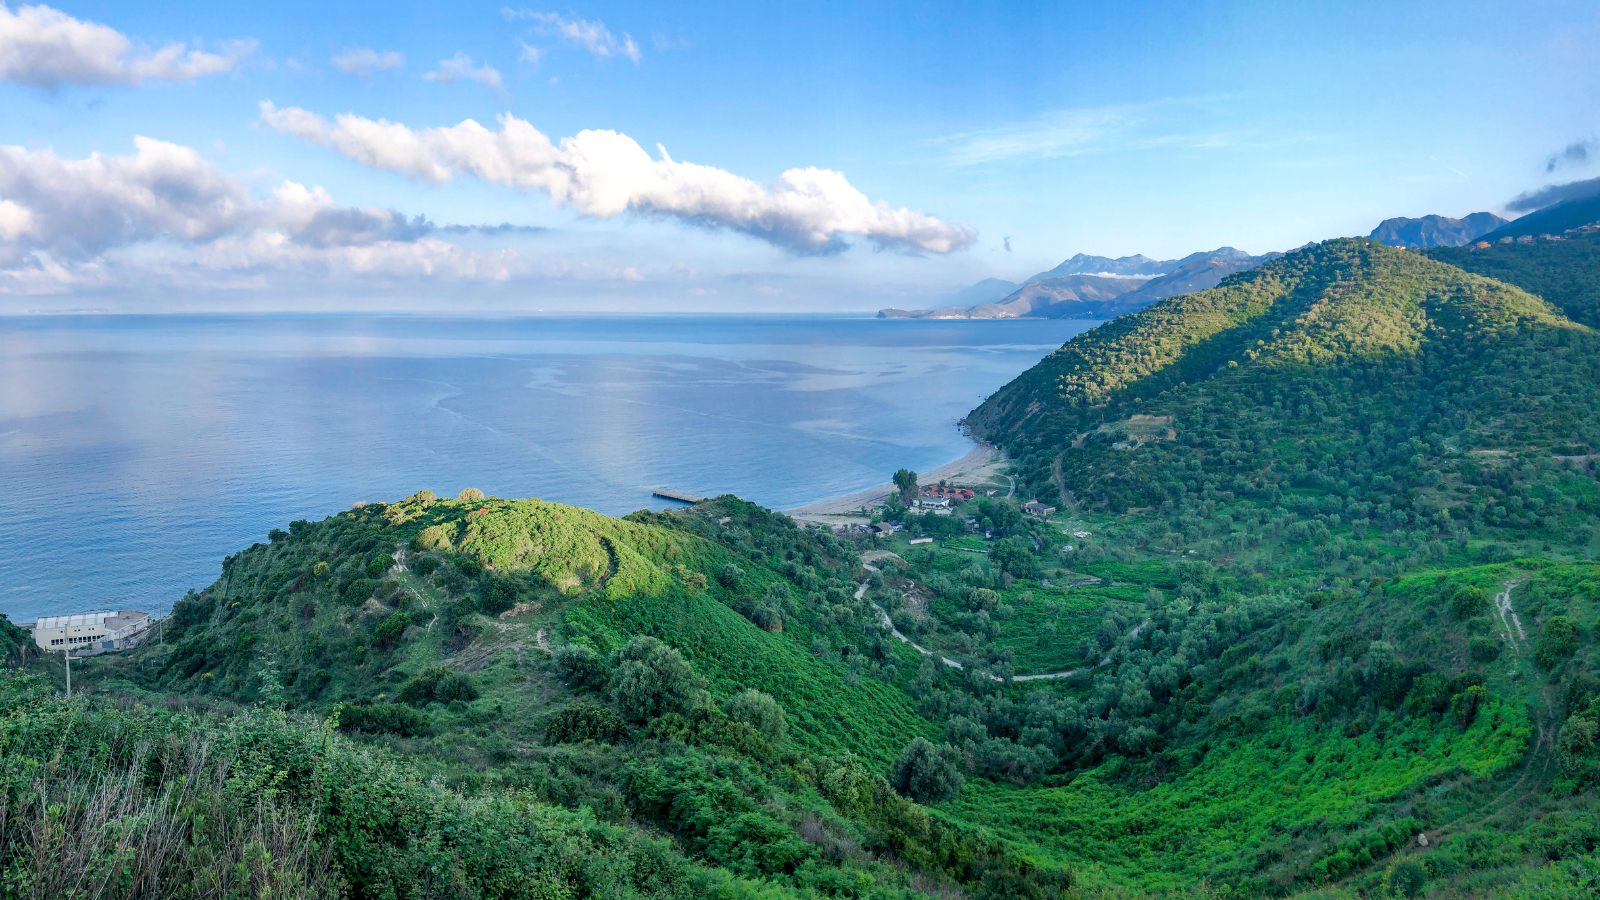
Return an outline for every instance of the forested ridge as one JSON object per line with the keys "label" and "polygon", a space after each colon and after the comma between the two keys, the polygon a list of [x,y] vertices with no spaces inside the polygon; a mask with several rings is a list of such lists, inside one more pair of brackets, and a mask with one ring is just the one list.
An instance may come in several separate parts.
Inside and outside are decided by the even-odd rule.
{"label": "forested ridge", "polygon": [[[1600,884],[1600,492],[1594,463],[1600,448],[1600,338],[1538,295],[1408,251],[1352,239],[1312,247],[1082,334],[974,410],[968,425],[1006,450],[1012,468],[948,514],[912,508],[914,474],[877,515],[900,531],[829,533],[731,496],[618,519],[542,501],[427,492],[291,524],[224,560],[217,581],[178,600],[155,643],[79,663],[68,703],[59,660],[29,654],[26,636],[0,620],[0,894],[9,897],[724,897],[728,898],[1585,897]],[[1022,512],[1028,498],[1059,507],[1048,520]],[[1526,286],[1558,283],[1528,258]]]}

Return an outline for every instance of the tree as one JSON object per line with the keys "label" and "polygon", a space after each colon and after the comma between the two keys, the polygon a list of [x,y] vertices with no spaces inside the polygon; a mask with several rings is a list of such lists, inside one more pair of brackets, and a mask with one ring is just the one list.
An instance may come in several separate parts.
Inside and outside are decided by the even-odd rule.
{"label": "tree", "polygon": [[611,698],[626,718],[642,722],[669,712],[681,712],[688,708],[695,689],[700,686],[694,672],[678,651],[651,637],[640,636],[632,639],[616,656],[616,666],[608,687]]}
{"label": "tree", "polygon": [[554,661],[560,676],[573,686],[600,690],[605,687],[611,675],[604,659],[592,648],[579,644],[565,644],[554,652]]}
{"label": "tree", "polygon": [[458,495],[456,499],[459,501],[476,501],[484,499],[484,494],[481,490],[474,488],[464,488]]}
{"label": "tree", "polygon": [[920,736],[911,742],[893,765],[889,781],[897,792],[927,806],[957,797],[964,785],[964,777],[961,772],[962,762],[960,752],[949,745],[936,746]]}
{"label": "tree", "polygon": [[1534,647],[1535,661],[1546,670],[1552,669],[1574,653],[1578,647],[1580,640],[1576,624],[1567,616],[1557,615],[1551,617],[1546,623]]}
{"label": "tree", "polygon": [[911,500],[915,498],[917,487],[917,473],[908,469],[902,468],[895,472],[893,476],[893,482],[899,493],[899,497],[903,504],[909,504]]}
{"label": "tree", "polygon": [[734,697],[728,704],[727,714],[730,719],[751,725],[771,743],[775,745],[782,742],[786,733],[786,719],[781,705],[770,695],[754,689],[747,689]]}

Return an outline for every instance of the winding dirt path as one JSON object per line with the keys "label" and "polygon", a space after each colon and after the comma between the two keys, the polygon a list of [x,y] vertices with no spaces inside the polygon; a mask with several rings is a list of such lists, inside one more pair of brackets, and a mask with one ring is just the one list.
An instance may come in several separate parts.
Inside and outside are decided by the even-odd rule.
{"label": "winding dirt path", "polygon": [[1518,650],[1516,642],[1520,639],[1525,646],[1529,641],[1512,604],[1511,593],[1517,582],[1513,580],[1505,582],[1505,589],[1501,592],[1496,594],[1494,600],[1496,611],[1506,632],[1507,638],[1514,650]]}

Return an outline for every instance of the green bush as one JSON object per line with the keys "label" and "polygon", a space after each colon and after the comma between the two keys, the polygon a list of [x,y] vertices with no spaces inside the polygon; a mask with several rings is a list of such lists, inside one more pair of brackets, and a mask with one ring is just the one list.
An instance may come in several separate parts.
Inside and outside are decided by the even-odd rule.
{"label": "green bush", "polygon": [[368,578],[359,578],[346,583],[339,594],[346,603],[360,603],[371,597],[377,588],[377,582]]}
{"label": "green bush", "polygon": [[447,703],[457,700],[469,702],[479,697],[479,690],[468,675],[451,671],[442,667],[432,667],[419,673],[404,684],[396,695],[397,702],[421,706],[432,702]]}
{"label": "green bush", "polygon": [[1466,620],[1483,613],[1487,606],[1487,598],[1483,588],[1472,586],[1462,586],[1455,589],[1450,597],[1450,607],[1453,615],[1459,620]]}
{"label": "green bush", "polygon": [[1539,666],[1547,670],[1554,668],[1573,655],[1581,642],[1576,623],[1566,616],[1557,615],[1552,617],[1546,622],[1534,647],[1535,659]]}
{"label": "green bush", "polygon": [[430,556],[422,556],[414,561],[411,565],[411,569],[420,577],[426,578],[434,573],[438,568],[440,563],[436,557]]}
{"label": "green bush", "polygon": [[1468,653],[1471,659],[1477,662],[1484,663],[1489,662],[1497,658],[1501,650],[1500,642],[1495,639],[1476,635],[1469,640]]}
{"label": "green bush", "polygon": [[481,608],[484,613],[491,615],[497,615],[513,608],[517,599],[517,586],[508,578],[496,575],[491,575],[485,579]]}
{"label": "green bush", "polygon": [[556,667],[559,675],[572,686],[596,690],[604,690],[610,678],[610,670],[604,658],[590,647],[580,644],[568,644],[556,649],[553,655]]}
{"label": "green bush", "polygon": [[581,703],[562,709],[549,719],[545,729],[544,739],[546,744],[578,743],[589,741],[604,743],[616,743],[627,737],[626,723],[615,712],[593,704]]}
{"label": "green bush", "polygon": [[405,631],[412,623],[411,617],[406,612],[395,612],[386,617],[374,630],[374,644],[379,647],[385,649],[391,648],[397,644]]}
{"label": "green bush", "polygon": [[727,715],[732,720],[749,724],[773,745],[781,743],[785,737],[787,725],[783,708],[770,695],[754,689],[746,689],[728,702]]}
{"label": "green bush", "polygon": [[682,712],[688,708],[692,694],[699,686],[698,679],[690,666],[676,650],[651,637],[641,636],[632,639],[616,656],[616,664],[608,686],[608,692],[620,711],[630,720],[642,722],[669,712]]}
{"label": "green bush", "polygon": [[415,737],[431,735],[433,729],[431,721],[424,713],[402,703],[380,703],[367,705],[342,704],[336,709],[340,728],[348,732],[388,733],[404,737]]}
{"label": "green bush", "polygon": [[889,782],[897,792],[927,806],[952,799],[959,795],[964,785],[960,753],[948,744],[937,747],[925,739],[916,737],[905,749],[892,767]]}

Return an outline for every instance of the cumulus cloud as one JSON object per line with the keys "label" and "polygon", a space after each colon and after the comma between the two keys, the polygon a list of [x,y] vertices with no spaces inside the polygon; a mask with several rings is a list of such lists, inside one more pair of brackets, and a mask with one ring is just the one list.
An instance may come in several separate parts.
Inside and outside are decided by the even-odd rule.
{"label": "cumulus cloud", "polygon": [[479,83],[487,87],[498,96],[504,96],[504,90],[501,74],[486,63],[480,67],[474,67],[471,58],[467,54],[458,52],[454,57],[439,62],[438,69],[423,76],[426,80],[446,84],[455,84],[462,81],[470,81]]}
{"label": "cumulus cloud", "polygon": [[52,90],[63,85],[136,85],[150,79],[180,82],[231,70],[256,49],[254,40],[228,42],[222,55],[188,48],[183,43],[173,43],[156,50],[135,46],[132,40],[109,26],[77,19],[45,5],[20,6],[14,12],[0,3],[0,80]]}
{"label": "cumulus cloud", "polygon": [[700,226],[736,230],[800,253],[825,253],[843,250],[845,235],[864,237],[882,247],[942,253],[967,247],[975,241],[977,232],[965,225],[948,223],[926,214],[869,200],[839,172],[814,167],[784,171],[775,181],[762,184],[713,167],[675,161],[658,144],[660,159],[654,159],[629,136],[606,130],[585,130],[556,144],[530,124],[508,113],[500,115],[498,131],[469,119],[451,127],[414,130],[402,124],[341,113],[331,122],[298,107],[280,109],[265,101],[261,104],[262,121],[274,129],[326,147],[364,165],[442,184],[462,173],[495,184],[548,194],[554,202],[587,217],[605,219],[625,213],[672,218]]}
{"label": "cumulus cloud", "polygon": [[631,36],[625,33],[619,39],[601,22],[566,18],[556,13],[532,11],[528,9],[514,10],[507,8],[501,11],[508,20],[529,19],[539,23],[540,29],[546,33],[555,35],[601,59],[624,57],[639,65],[642,56],[639,45]]}
{"label": "cumulus cloud", "polygon": [[1596,178],[1556,185],[1550,185],[1518,195],[1506,204],[1506,209],[1515,212],[1526,213],[1571,200],[1600,196],[1600,178]]}
{"label": "cumulus cloud", "polygon": [[366,79],[376,72],[401,68],[405,63],[405,55],[399,51],[378,51],[364,47],[353,47],[330,58],[330,63],[343,72]]}
{"label": "cumulus cloud", "polygon": [[203,269],[256,270],[282,269],[396,277],[445,275],[471,279],[504,279],[529,268],[533,263],[510,249],[478,254],[437,236],[437,228],[421,216],[408,218],[394,209],[341,207],[324,189],[286,181],[264,199],[254,199],[239,181],[214,167],[191,148],[139,136],[132,156],[91,155],[83,159],[62,159],[52,151],[0,145],[0,292],[44,291],[103,276],[109,261],[122,251],[179,252],[186,264]]}
{"label": "cumulus cloud", "polygon": [[1596,155],[1600,155],[1600,141],[1592,139],[1574,141],[1562,150],[1551,155],[1547,161],[1545,171],[1550,173],[1564,167],[1579,167],[1586,166]]}

